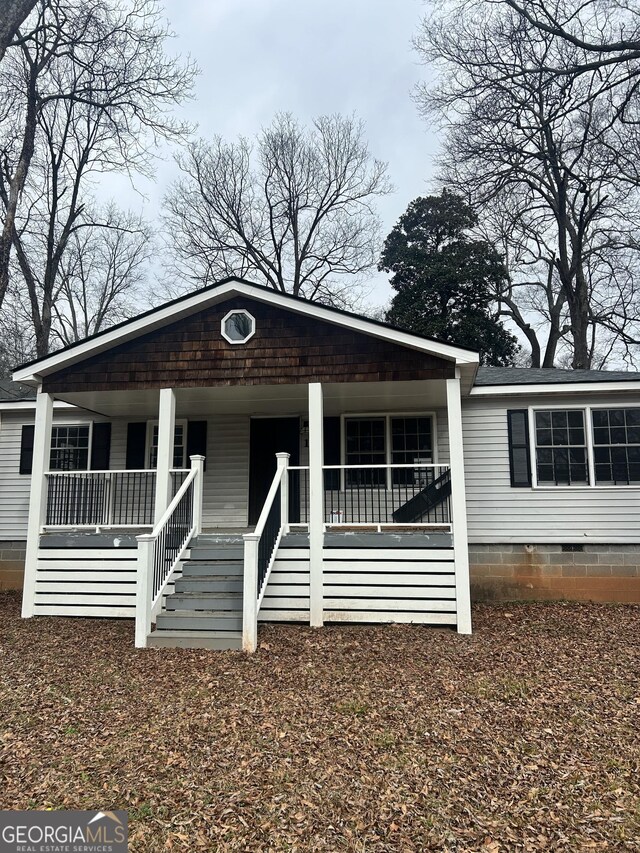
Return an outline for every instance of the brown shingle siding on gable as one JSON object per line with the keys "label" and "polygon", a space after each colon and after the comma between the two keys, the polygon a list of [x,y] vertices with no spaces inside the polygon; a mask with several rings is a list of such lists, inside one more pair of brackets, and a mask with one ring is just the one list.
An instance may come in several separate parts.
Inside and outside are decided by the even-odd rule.
{"label": "brown shingle siding on gable", "polygon": [[[321,321],[245,298],[236,298],[131,341],[44,378],[44,390],[50,392],[234,385],[306,383],[312,381],[386,381],[449,378],[454,376],[454,366],[451,362]],[[256,319],[256,333],[246,344],[231,345],[220,334],[221,321],[228,310],[245,307]]]}

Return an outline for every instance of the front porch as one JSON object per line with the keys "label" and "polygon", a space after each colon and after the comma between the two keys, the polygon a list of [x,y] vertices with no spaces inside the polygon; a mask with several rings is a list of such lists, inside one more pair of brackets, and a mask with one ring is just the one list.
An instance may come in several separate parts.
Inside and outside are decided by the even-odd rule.
{"label": "front porch", "polygon": [[[163,389],[158,392],[87,392],[73,395],[72,403],[100,413],[113,424],[110,466],[102,470],[49,470],[52,395],[39,393],[34,458],[32,552],[26,556],[25,615],[92,615],[136,618],[136,644],[218,646],[220,641],[255,649],[258,621],[293,621],[319,626],[326,622],[413,622],[451,625],[464,632],[470,631],[460,416],[459,379],[356,385],[343,383],[249,388]],[[151,448],[157,468],[117,468],[117,462],[132,456],[121,440],[137,421],[157,437]],[[221,536],[235,542],[233,573],[221,573],[213,558],[187,583],[197,549]],[[185,468],[189,428],[195,422],[207,438]],[[221,600],[235,613],[232,632],[204,617],[208,612],[225,621]],[[375,462],[371,423],[384,437],[384,462]],[[356,430],[361,438],[355,452],[347,443]],[[180,424],[185,424],[181,451],[177,444]],[[38,455],[43,469],[36,478]]]}

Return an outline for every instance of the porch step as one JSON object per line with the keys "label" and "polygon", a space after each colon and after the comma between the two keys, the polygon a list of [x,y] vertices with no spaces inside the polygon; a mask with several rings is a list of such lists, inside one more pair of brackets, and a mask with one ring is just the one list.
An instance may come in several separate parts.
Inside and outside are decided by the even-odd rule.
{"label": "porch step", "polygon": [[212,592],[176,592],[166,597],[166,612],[177,611],[234,611],[241,615],[242,607],[242,593],[231,593],[217,590]]}
{"label": "porch step", "polygon": [[206,631],[160,630],[149,634],[147,643],[149,647],[225,650],[240,650],[242,646],[242,637],[240,632],[234,631]]}
{"label": "porch step", "polygon": [[192,558],[183,563],[182,576],[184,578],[208,576],[235,576],[242,577],[243,573],[243,562],[240,560],[235,561],[223,560],[218,561],[206,560],[195,560]]}
{"label": "porch step", "polygon": [[183,562],[182,577],[176,580],[175,591],[165,598],[165,610],[156,617],[156,630],[149,635],[148,642],[151,646],[166,647],[216,649],[240,649],[242,645],[243,558],[244,554],[243,541],[236,535],[203,535],[190,542],[188,558]]}
{"label": "porch step", "polygon": [[218,611],[173,610],[158,614],[156,621],[158,631],[170,630],[189,631],[212,631],[241,632],[242,628],[242,612]]}
{"label": "porch step", "polygon": [[195,560],[242,560],[244,555],[244,548],[242,543],[224,545],[191,543],[190,548],[190,559]]}
{"label": "porch step", "polygon": [[188,576],[183,575],[175,584],[175,593],[204,593],[211,592],[242,593],[243,589],[243,579],[241,573],[231,574],[220,574]]}

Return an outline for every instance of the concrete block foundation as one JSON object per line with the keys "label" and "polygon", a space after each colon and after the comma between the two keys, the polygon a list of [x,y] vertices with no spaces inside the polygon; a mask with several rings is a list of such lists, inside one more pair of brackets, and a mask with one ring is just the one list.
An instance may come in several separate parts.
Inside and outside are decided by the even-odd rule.
{"label": "concrete block foundation", "polygon": [[572,600],[617,603],[640,603],[640,545],[574,544],[511,544],[507,545],[493,544],[482,545],[470,544],[469,551],[472,601]]}
{"label": "concrete block foundation", "polygon": [[9,590],[21,590],[23,586],[25,554],[26,543],[24,541],[10,540],[8,541],[0,541],[0,591]]}

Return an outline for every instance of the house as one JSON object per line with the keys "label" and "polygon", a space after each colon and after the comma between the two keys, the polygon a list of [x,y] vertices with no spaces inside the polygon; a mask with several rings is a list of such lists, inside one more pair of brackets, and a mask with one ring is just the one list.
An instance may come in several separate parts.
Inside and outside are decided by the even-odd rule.
{"label": "house", "polygon": [[0,558],[17,565],[24,550],[23,615],[135,617],[137,644],[255,649],[258,621],[329,622],[408,622],[452,626],[462,633],[471,632],[470,598],[568,598],[640,602],[640,373],[479,368],[477,354],[234,278],[183,297],[16,370],[1,399]]}

